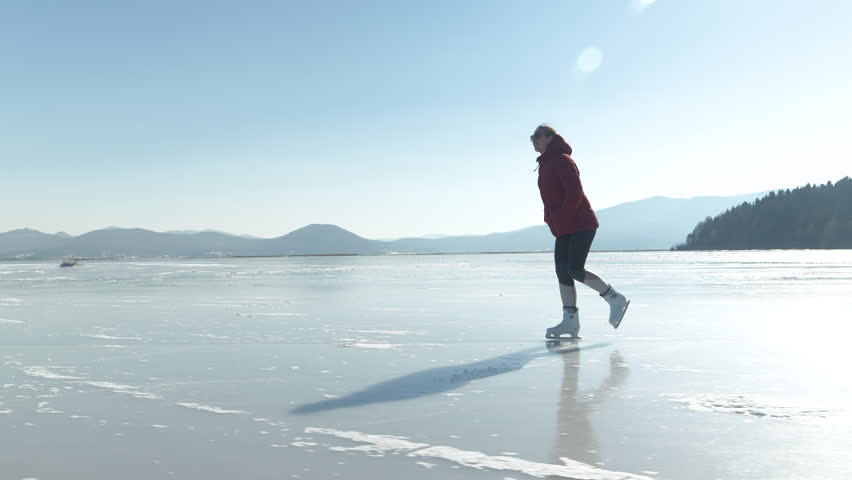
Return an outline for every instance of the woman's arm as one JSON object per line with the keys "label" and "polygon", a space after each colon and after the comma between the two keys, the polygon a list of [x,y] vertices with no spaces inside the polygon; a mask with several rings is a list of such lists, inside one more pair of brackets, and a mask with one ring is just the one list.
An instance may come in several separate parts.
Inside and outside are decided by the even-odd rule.
{"label": "woman's arm", "polygon": [[558,218],[573,218],[582,201],[584,194],[581,182],[579,176],[579,172],[574,162],[563,158],[556,162],[555,171],[563,190],[564,197],[561,205],[553,210],[552,214],[558,216]]}

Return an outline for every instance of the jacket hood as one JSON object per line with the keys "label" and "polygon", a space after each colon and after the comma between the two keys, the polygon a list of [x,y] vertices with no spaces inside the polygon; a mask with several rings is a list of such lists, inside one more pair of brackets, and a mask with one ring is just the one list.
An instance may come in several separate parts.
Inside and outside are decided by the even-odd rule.
{"label": "jacket hood", "polygon": [[558,134],[554,134],[545,152],[538,157],[536,162],[542,162],[540,161],[546,158],[550,158],[564,154],[571,155],[572,151],[572,147],[566,142],[562,136]]}
{"label": "jacket hood", "polygon": [[555,134],[552,139],[547,148],[545,153],[549,153],[564,154],[571,155],[572,151],[572,147],[567,143],[561,135]]}

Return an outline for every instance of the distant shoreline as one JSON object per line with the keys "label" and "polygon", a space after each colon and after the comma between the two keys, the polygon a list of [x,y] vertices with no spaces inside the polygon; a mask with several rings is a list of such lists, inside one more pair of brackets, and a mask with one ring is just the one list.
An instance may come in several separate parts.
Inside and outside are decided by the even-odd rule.
{"label": "distant shoreline", "polygon": [[[440,256],[477,255],[539,254],[553,253],[553,250],[544,250],[540,251],[508,251],[486,252],[446,252],[424,253],[364,254],[349,254],[345,253],[333,254],[292,254],[270,255],[242,255],[215,257],[136,257],[114,258],[88,258],[74,257],[81,262],[123,261],[180,260],[212,260],[235,259],[268,258],[305,257],[385,257]],[[639,249],[635,250],[591,250],[591,253],[640,253],[651,252],[680,253],[685,251],[665,249]],[[689,252],[726,252],[803,250],[807,251],[816,250],[849,250],[847,249],[746,249],[724,250],[711,249],[705,250],[689,250]],[[57,258],[55,259],[0,259],[0,263],[48,262],[59,261],[63,259]]]}

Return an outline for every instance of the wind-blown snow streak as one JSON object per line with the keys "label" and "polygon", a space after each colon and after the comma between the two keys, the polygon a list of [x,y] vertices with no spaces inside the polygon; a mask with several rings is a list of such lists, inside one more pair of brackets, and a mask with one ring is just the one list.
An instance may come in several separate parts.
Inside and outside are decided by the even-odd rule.
{"label": "wind-blown snow streak", "polygon": [[463,450],[446,446],[432,446],[427,444],[411,442],[405,437],[367,434],[353,431],[343,431],[321,428],[307,427],[304,433],[330,435],[340,438],[367,444],[354,447],[328,447],[333,451],[343,452],[386,453],[403,454],[415,458],[421,457],[441,459],[479,470],[487,469],[502,471],[512,471],[536,477],[561,477],[579,480],[651,480],[651,477],[605,470],[566,458],[561,458],[563,465],[533,462],[509,456],[491,456],[480,452]]}
{"label": "wind-blown snow streak", "polygon": [[[120,393],[139,398],[154,400],[163,400],[162,396],[155,394],[146,392],[139,390],[140,387],[133,386],[101,381],[91,381],[79,376],[65,375],[54,372],[48,369],[69,369],[64,367],[48,366],[34,366],[21,369],[26,375],[34,377],[52,380],[69,380],[69,383],[88,386],[102,389],[109,390],[115,393]],[[197,403],[180,402],[176,405],[197,410],[220,414],[248,414],[248,412],[240,410],[230,410],[212,406],[205,405]]]}
{"label": "wind-blown snow streak", "polygon": [[196,403],[188,403],[182,402],[177,404],[184,407],[204,411],[221,414],[247,414],[247,412],[240,410],[228,410],[216,407],[209,406]]}

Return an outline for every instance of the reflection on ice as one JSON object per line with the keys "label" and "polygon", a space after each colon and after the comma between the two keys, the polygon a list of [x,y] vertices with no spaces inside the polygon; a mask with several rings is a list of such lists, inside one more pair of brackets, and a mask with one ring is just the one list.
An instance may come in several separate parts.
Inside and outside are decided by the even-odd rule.
{"label": "reflection on ice", "polygon": [[557,416],[558,429],[554,452],[554,458],[564,461],[570,459],[592,464],[600,463],[599,450],[591,424],[590,416],[594,406],[608,398],[621,387],[627,378],[629,371],[623,358],[617,349],[610,353],[608,374],[593,392],[581,395],[579,389],[580,381],[582,348],[567,349],[562,355],[563,361],[562,390],[560,395]]}
{"label": "reflection on ice", "polygon": [[546,353],[538,347],[460,366],[441,367],[407,375],[376,384],[341,398],[330,399],[293,408],[292,412],[297,414],[314,413],[326,410],[362,406],[370,404],[403,400],[443,393],[460,387],[472,381],[520,370],[532,360],[546,355],[559,354],[563,361],[563,380],[557,417],[558,433],[554,450],[554,464],[539,463],[508,456],[492,456],[479,452],[412,442],[405,437],[369,434],[361,432],[309,427],[304,432],[328,435],[366,444],[352,447],[328,446],[329,450],[341,452],[361,452],[369,454],[404,454],[410,457],[438,458],[472,468],[519,472],[530,476],[604,480],[611,479],[649,479],[644,476],[605,470],[592,465],[600,462],[589,417],[593,405],[603,401],[613,391],[618,390],[627,378],[628,370],[620,353],[614,350],[610,356],[609,373],[594,391],[580,396],[579,389],[580,355],[584,351],[608,346],[608,344],[596,344],[584,347],[572,342],[548,341]]}

